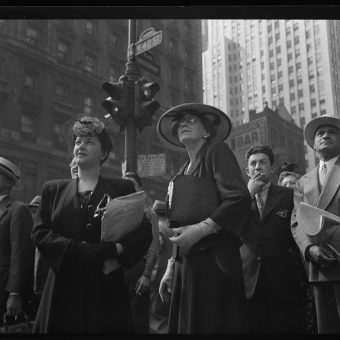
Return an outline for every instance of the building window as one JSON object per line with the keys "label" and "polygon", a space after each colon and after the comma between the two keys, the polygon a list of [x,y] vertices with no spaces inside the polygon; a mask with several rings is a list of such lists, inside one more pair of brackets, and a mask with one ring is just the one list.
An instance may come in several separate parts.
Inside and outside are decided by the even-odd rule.
{"label": "building window", "polygon": [[299,44],[299,37],[297,36],[298,37],[294,37],[294,42],[295,46],[297,44]]}
{"label": "building window", "polygon": [[288,73],[293,73],[294,69],[293,66],[289,66],[288,71]]}
{"label": "building window", "polygon": [[85,64],[84,66],[87,71],[91,72],[95,72],[96,63],[96,59],[93,55],[89,54],[86,54],[85,59]]}
{"label": "building window", "polygon": [[317,117],[317,113],[312,113],[311,118],[312,116],[312,119]]}
{"label": "building window", "polygon": [[303,90],[301,89],[299,90],[298,91],[298,98],[304,97],[303,96]]}
{"label": "building window", "polygon": [[296,114],[296,108],[297,107],[293,106],[291,108],[291,114]]}
{"label": "building window", "polygon": [[304,104],[302,103],[299,104],[299,109],[300,113],[304,111]]}
{"label": "building window", "polygon": [[84,113],[89,114],[90,114],[94,112],[95,105],[95,101],[93,97],[91,96],[85,96],[84,99],[84,110],[83,108]]}
{"label": "building window", "polygon": [[301,117],[300,120],[300,127],[302,127],[302,129],[305,125],[305,117]]}
{"label": "building window", "polygon": [[67,61],[69,60],[69,45],[65,42],[61,40],[60,39],[57,43],[57,57],[62,60]]}
{"label": "building window", "polygon": [[35,74],[31,73],[26,73],[24,76],[24,84],[23,84],[26,91],[28,91],[32,93],[34,93],[36,92],[37,82],[37,78]]}
{"label": "building window", "polygon": [[288,40],[287,43],[287,49],[291,48],[292,44],[291,40]]}
{"label": "building window", "polygon": [[311,100],[311,104],[312,108],[314,106],[316,106],[316,100],[317,99],[313,98]]}
{"label": "building window", "polygon": [[31,136],[34,134],[34,123],[32,115],[28,113],[26,113],[21,116],[21,132],[25,134],[27,134]]}
{"label": "building window", "polygon": [[56,86],[56,90],[55,95],[56,100],[60,101],[61,102],[68,102],[68,89],[67,85],[62,83],[58,83]]}
{"label": "building window", "polygon": [[95,35],[96,31],[96,26],[94,21],[92,20],[85,20],[85,31],[90,34],[93,35]]}
{"label": "building window", "polygon": [[290,93],[290,100],[294,100],[295,98],[295,93]]}
{"label": "building window", "polygon": [[30,26],[29,25],[26,29],[26,42],[34,46],[37,46],[39,41],[39,33],[37,28]]}

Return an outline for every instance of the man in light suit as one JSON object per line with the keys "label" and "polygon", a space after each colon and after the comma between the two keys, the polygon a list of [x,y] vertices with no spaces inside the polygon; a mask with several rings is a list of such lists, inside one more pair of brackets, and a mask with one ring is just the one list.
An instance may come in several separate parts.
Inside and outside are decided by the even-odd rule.
{"label": "man in light suit", "polygon": [[[299,247],[305,261],[308,274],[308,279],[313,288],[315,299],[318,333],[340,333],[340,262],[336,260],[336,256],[334,252],[326,246],[317,245],[312,243],[308,236],[304,233],[297,220],[296,214],[301,202],[305,202],[311,205],[340,216],[340,119],[333,115],[324,115],[311,120],[306,126],[304,132],[307,144],[319,154],[320,161],[319,165],[300,178],[294,190],[294,209],[291,221],[291,229],[296,242]],[[340,238],[340,225],[337,232]]]}
{"label": "man in light suit", "polygon": [[251,218],[248,226],[249,234],[242,239],[243,243],[240,249],[248,308],[249,329],[251,334],[266,333],[276,334],[289,333],[301,333],[303,329],[303,301],[304,297],[303,278],[304,271],[298,249],[291,234],[290,225],[290,218],[293,207],[293,189],[272,184],[272,178],[275,170],[274,165],[274,156],[270,147],[266,145],[258,145],[249,149],[246,154],[248,166],[247,173],[249,177],[248,188],[252,199],[251,210]]}
{"label": "man in light suit", "polygon": [[23,202],[12,200],[9,194],[13,186],[18,188],[21,173],[18,167],[10,161],[4,158],[0,157],[0,324],[2,323],[4,313],[12,318],[20,314],[28,300],[33,290],[33,272],[34,250],[30,237],[33,222],[29,208]]}

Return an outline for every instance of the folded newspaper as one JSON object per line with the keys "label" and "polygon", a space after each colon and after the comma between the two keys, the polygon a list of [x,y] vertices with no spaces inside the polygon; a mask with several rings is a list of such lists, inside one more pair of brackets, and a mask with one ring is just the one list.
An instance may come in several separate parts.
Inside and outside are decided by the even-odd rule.
{"label": "folded newspaper", "polygon": [[340,261],[340,217],[334,214],[319,208],[313,206],[303,202],[301,202],[299,207],[297,211],[297,219],[299,224],[304,232],[310,239],[314,243],[320,245],[326,245],[333,250],[336,254]]}
{"label": "folded newspaper", "polygon": [[[143,218],[146,195],[144,191],[133,193],[128,195],[119,197],[109,200],[106,206],[106,210],[102,218],[101,227],[101,241],[118,242],[125,236],[138,227],[142,222]],[[108,274],[122,265],[115,259],[104,260],[104,266],[103,270],[105,274]]]}

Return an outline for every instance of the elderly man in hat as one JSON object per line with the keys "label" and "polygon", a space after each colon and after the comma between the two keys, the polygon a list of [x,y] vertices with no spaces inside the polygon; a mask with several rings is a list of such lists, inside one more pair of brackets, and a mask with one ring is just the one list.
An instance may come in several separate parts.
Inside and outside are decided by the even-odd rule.
{"label": "elderly man in hat", "polygon": [[3,316],[5,313],[7,319],[15,318],[20,315],[32,293],[33,275],[33,263],[34,249],[30,237],[30,235],[33,223],[29,208],[22,202],[13,200],[10,196],[11,188],[19,189],[21,172],[17,166],[7,159],[0,157],[0,325],[3,321]]}
{"label": "elderly man in hat", "polygon": [[318,153],[320,160],[319,165],[300,178],[297,183],[294,192],[294,208],[291,221],[291,227],[294,238],[300,249],[306,264],[308,275],[308,279],[313,288],[315,300],[317,320],[318,333],[340,333],[340,264],[335,253],[331,249],[326,246],[318,244],[314,244],[310,239],[301,226],[304,221],[297,217],[297,213],[300,203],[304,202],[321,209],[340,216],[340,118],[333,115],[324,115],[311,120],[306,126],[304,132],[307,144]]}

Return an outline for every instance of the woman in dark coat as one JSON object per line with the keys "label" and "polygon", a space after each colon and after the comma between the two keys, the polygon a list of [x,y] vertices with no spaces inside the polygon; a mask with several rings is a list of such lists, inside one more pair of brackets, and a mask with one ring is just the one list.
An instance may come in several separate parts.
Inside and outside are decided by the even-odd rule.
{"label": "woman in dark coat", "polygon": [[[95,117],[84,116],[74,123],[72,139],[74,147],[73,152],[78,168],[77,178],[47,181],[43,186],[41,203],[32,232],[33,241],[50,267],[46,283],[37,315],[34,332],[39,333],[106,333],[131,332],[132,326],[127,287],[124,277],[124,267],[130,267],[141,259],[149,247],[152,238],[151,225],[144,217],[142,224],[118,243],[110,242],[101,242],[101,218],[95,217],[95,211],[104,194],[109,194],[111,198],[129,194],[135,191],[132,183],[127,180],[105,178],[99,175],[100,166],[107,158],[112,148],[112,143],[104,123]],[[121,266],[107,275],[103,273],[104,260],[117,259]]]}
{"label": "woman in dark coat", "polygon": [[[229,119],[222,111],[207,105],[190,103],[177,106],[162,115],[158,123],[157,130],[160,136],[173,145],[186,148],[189,159],[178,173],[190,176],[195,176],[210,181],[217,189],[219,205],[209,217],[198,223],[178,227],[173,230],[179,235],[169,238],[179,249],[179,255],[174,254],[168,262],[168,267],[160,285],[159,292],[163,301],[167,301],[171,292],[171,303],[169,321],[169,333],[247,333],[246,325],[245,294],[239,250],[241,243],[240,238],[246,227],[250,209],[250,197],[235,156],[227,145],[221,141],[228,137],[232,126]],[[172,193],[168,191],[168,201],[171,212]]]}

